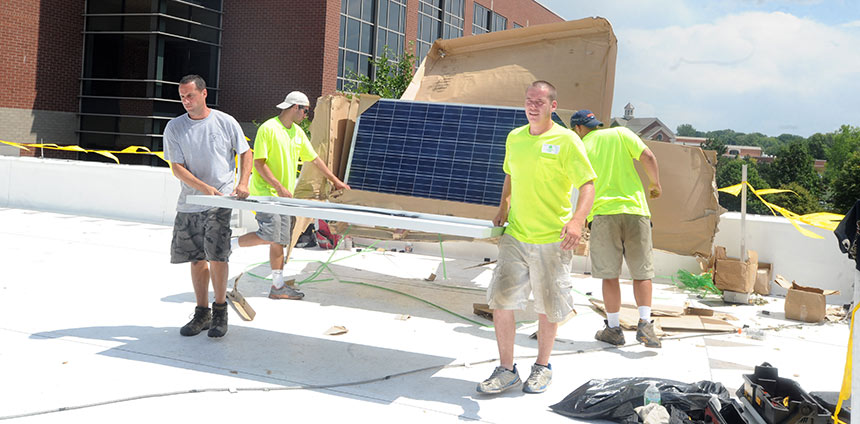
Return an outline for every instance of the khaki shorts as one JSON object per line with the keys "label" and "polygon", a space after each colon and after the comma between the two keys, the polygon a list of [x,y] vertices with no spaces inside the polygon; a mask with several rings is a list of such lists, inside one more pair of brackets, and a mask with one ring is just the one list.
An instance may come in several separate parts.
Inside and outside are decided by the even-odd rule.
{"label": "khaki shorts", "polygon": [[507,234],[502,236],[499,245],[499,255],[493,278],[486,295],[491,309],[510,310],[525,310],[531,293],[535,297],[535,312],[546,315],[549,322],[559,322],[564,320],[574,309],[571,293],[572,281],[570,274],[570,266],[572,251],[561,250],[561,242],[545,244],[534,244],[524,243]]}
{"label": "khaki shorts", "polygon": [[291,232],[292,218],[288,215],[280,215],[261,212],[256,212],[255,217],[259,227],[256,233],[260,238],[266,241],[283,245],[288,245],[291,241]]}
{"label": "khaki shorts", "polygon": [[615,215],[597,215],[592,219],[590,237],[590,246],[592,261],[592,274],[593,278],[608,279],[619,278],[622,266],[622,256],[625,260],[633,280],[645,280],[652,279],[655,273],[653,269],[651,227],[650,218],[645,216],[625,214]]}

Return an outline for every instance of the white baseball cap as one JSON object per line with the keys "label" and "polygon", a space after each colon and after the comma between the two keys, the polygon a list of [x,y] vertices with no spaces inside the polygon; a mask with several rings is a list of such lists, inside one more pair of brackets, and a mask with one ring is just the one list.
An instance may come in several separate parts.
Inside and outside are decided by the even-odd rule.
{"label": "white baseball cap", "polygon": [[309,99],[305,94],[298,91],[293,91],[288,94],[283,102],[275,106],[280,109],[286,109],[294,105],[309,106]]}

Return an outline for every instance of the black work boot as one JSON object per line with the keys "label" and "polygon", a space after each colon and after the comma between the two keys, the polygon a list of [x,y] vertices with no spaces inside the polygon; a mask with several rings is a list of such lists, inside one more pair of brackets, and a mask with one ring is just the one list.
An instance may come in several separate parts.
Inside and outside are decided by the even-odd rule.
{"label": "black work boot", "polygon": [[222,337],[227,334],[228,327],[227,306],[227,302],[219,304],[213,302],[212,307],[212,322],[211,327],[208,332],[208,337]]}
{"label": "black work boot", "polygon": [[202,330],[209,329],[212,321],[212,316],[210,308],[197,306],[195,309],[194,315],[191,321],[181,328],[180,333],[184,336],[193,336],[199,334]]}

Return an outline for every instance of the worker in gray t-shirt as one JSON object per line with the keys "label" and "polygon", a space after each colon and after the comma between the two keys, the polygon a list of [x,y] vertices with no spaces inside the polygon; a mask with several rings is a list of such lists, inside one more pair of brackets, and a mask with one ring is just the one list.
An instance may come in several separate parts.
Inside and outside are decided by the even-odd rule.
{"label": "worker in gray t-shirt", "polygon": [[[232,209],[186,204],[187,195],[233,195],[245,199],[249,194],[249,177],[253,162],[251,150],[237,121],[231,115],[206,107],[206,83],[199,75],[187,75],[180,81],[179,94],[187,113],[168,122],[164,132],[165,159],[171,163],[173,173],[181,182],[181,190],[178,200],[171,247],[171,263],[191,263],[192,281],[196,299],[196,307],[193,319],[180,329],[183,336],[193,336],[208,328],[208,337],[223,337],[227,331],[227,310],[226,295],[231,231],[229,226]],[[241,173],[238,183],[234,188],[236,153],[241,157]],[[215,300],[210,310],[208,303],[208,291],[210,279],[215,295]]]}

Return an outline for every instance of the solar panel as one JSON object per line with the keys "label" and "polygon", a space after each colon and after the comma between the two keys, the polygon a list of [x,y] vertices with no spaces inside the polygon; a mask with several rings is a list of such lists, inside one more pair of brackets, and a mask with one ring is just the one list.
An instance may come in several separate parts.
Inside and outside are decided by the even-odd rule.
{"label": "solar panel", "polygon": [[[357,121],[345,180],[354,189],[494,206],[499,204],[505,177],[503,167],[506,137],[511,130],[529,123],[522,108],[436,103],[381,99],[362,114]],[[557,115],[553,114],[553,119],[561,124]]]}

